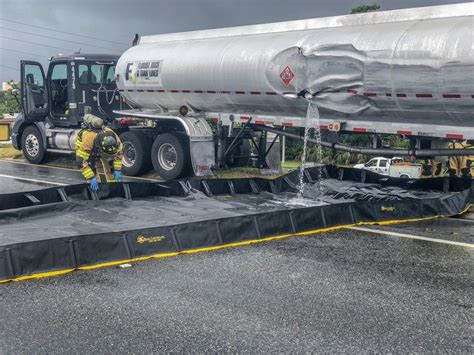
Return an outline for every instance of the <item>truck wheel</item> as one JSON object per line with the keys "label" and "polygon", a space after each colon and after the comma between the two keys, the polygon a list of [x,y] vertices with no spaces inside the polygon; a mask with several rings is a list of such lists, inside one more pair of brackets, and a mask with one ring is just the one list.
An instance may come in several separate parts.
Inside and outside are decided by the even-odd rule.
{"label": "truck wheel", "polygon": [[189,167],[189,147],[185,137],[167,133],[158,136],[153,145],[151,153],[151,160],[155,170],[164,180],[172,180],[186,175]]}
{"label": "truck wheel", "polygon": [[401,177],[399,178],[405,179],[409,179],[410,178],[407,174],[403,174],[399,176]]}
{"label": "truck wheel", "polygon": [[22,139],[21,143],[22,151],[26,159],[30,162],[35,164],[39,164],[45,160],[46,154],[43,139],[41,134],[38,128],[34,126],[29,126],[22,132]]}
{"label": "truck wheel", "polygon": [[123,145],[123,151],[122,170],[125,175],[132,176],[147,172],[151,169],[151,160],[150,156],[151,152],[151,141],[143,132],[135,131],[129,131],[120,135],[120,139]]}

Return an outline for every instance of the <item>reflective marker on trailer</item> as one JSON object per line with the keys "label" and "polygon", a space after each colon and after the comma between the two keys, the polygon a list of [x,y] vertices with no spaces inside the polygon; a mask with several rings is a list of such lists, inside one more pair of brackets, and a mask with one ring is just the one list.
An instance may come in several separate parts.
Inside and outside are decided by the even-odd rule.
{"label": "reflective marker on trailer", "polygon": [[464,136],[459,134],[446,134],[446,138],[450,139],[454,139],[463,140],[464,138]]}
{"label": "reflective marker on trailer", "polygon": [[[168,90],[168,92],[173,93],[181,93],[212,94],[229,94],[233,93],[239,95],[259,95],[276,96],[279,94],[276,92],[268,92],[252,91],[248,92],[242,91],[227,91],[209,90],[205,91],[201,90],[191,90],[187,89],[183,90],[176,90]],[[414,97],[410,96],[406,93],[396,93],[395,96],[401,98],[414,98],[421,99],[436,98],[437,94],[427,93],[415,93]],[[163,93],[167,90],[134,89],[119,89],[118,92],[154,92]],[[377,96],[393,97],[392,93],[384,93],[368,92],[364,92],[362,95],[366,97],[379,97]],[[463,98],[461,94],[441,94],[439,98],[450,99],[459,99]],[[355,95],[360,95],[357,91],[349,88],[346,92]],[[338,89],[329,93],[329,94],[333,94],[342,93]],[[474,98],[474,95],[467,96],[466,94],[466,98],[469,97]]]}

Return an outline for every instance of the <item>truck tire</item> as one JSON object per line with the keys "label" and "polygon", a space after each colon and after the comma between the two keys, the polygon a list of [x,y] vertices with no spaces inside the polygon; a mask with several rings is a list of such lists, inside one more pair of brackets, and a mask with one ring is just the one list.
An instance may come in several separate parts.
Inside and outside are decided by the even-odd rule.
{"label": "truck tire", "polygon": [[46,157],[46,153],[43,138],[39,129],[35,126],[29,126],[25,128],[22,134],[21,145],[23,154],[28,161],[35,164],[39,164],[43,162]]}
{"label": "truck tire", "polygon": [[123,160],[122,171],[125,175],[134,176],[147,172],[151,169],[151,145],[152,147],[151,139],[142,132],[131,130],[133,131],[125,132],[119,136],[123,146]]}
{"label": "truck tire", "polygon": [[189,145],[187,142],[187,137],[175,134],[166,133],[158,136],[153,144],[151,152],[151,160],[154,168],[158,175],[159,175],[166,180],[172,180],[177,178],[186,176],[189,170],[190,162]]}
{"label": "truck tire", "polygon": [[400,178],[405,179],[409,179],[410,178],[409,175],[405,174],[400,175]]}

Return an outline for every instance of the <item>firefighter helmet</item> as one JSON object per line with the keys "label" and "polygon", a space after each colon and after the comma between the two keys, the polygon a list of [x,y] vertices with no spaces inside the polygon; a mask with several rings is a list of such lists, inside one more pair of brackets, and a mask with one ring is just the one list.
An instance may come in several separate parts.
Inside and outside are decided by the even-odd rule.
{"label": "firefighter helmet", "polygon": [[119,145],[116,138],[114,133],[109,131],[104,132],[99,132],[97,139],[98,148],[99,155],[107,159],[112,159],[118,151]]}

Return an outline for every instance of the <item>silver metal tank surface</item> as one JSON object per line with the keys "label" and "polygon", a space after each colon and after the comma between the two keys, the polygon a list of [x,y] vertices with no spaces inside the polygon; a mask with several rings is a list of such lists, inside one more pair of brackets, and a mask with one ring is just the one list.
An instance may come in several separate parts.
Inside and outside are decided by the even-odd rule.
{"label": "silver metal tank surface", "polygon": [[77,138],[77,134],[80,130],[64,130],[63,132],[55,130],[49,132],[50,137],[49,138],[49,145],[55,149],[66,150],[75,150],[75,142]]}
{"label": "silver metal tank surface", "polygon": [[317,95],[313,98],[320,109],[321,117],[330,119],[420,123],[474,127],[474,3],[458,4],[278,23],[143,37],[138,45],[127,50],[121,57],[117,66],[117,85],[127,100],[142,108],[178,109],[182,104],[201,111],[298,116],[304,117],[308,103],[302,98],[294,99],[283,96],[282,93],[299,93],[304,90]]}

